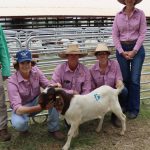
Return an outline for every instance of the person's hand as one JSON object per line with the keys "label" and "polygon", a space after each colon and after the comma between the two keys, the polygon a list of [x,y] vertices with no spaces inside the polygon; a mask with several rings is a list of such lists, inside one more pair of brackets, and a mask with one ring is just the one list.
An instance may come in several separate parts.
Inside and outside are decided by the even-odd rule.
{"label": "person's hand", "polygon": [[132,50],[133,51],[128,51],[128,57],[131,59],[133,59],[136,54],[136,52]]}
{"label": "person's hand", "polygon": [[126,51],[122,52],[121,54],[125,59],[130,60],[134,58],[132,57],[134,57],[136,53],[133,51],[124,52]]}
{"label": "person's hand", "polygon": [[49,102],[45,107],[45,108],[43,109],[48,110],[54,107],[54,103]]}
{"label": "person's hand", "polygon": [[80,94],[78,92],[74,90],[73,93],[75,95]]}
{"label": "person's hand", "polygon": [[49,86],[60,88],[62,88],[62,85],[59,83],[52,83],[54,84],[49,84]]}
{"label": "person's hand", "polygon": [[123,51],[121,54],[124,58],[128,60],[129,59],[128,54],[128,52]]}
{"label": "person's hand", "polygon": [[123,82],[121,80],[117,80],[116,82],[116,86],[114,87],[118,88],[123,86]]}

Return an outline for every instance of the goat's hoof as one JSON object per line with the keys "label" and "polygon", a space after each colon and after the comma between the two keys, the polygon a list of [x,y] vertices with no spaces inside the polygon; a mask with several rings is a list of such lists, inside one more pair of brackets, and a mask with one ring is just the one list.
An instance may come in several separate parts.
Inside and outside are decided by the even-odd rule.
{"label": "goat's hoof", "polygon": [[101,129],[97,129],[95,130],[98,134],[99,133]]}
{"label": "goat's hoof", "polygon": [[63,150],[67,150],[70,149],[66,146],[65,146],[61,149]]}
{"label": "goat's hoof", "polygon": [[122,137],[124,135],[124,131],[121,131],[120,134]]}

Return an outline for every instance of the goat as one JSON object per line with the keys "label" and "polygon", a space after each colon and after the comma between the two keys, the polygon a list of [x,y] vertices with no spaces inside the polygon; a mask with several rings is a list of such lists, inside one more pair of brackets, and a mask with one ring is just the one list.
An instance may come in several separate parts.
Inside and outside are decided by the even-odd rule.
{"label": "goat", "polygon": [[105,114],[110,111],[111,111],[121,120],[122,128],[122,129],[120,133],[123,136],[126,129],[126,117],[122,112],[120,105],[118,101],[118,95],[122,90],[124,87],[123,85],[119,87],[116,89],[114,89],[106,85],[104,85],[94,90],[88,94],[84,95],[74,95],[66,93],[63,89],[56,89],[54,96],[54,99],[56,99],[56,96],[60,96],[63,100],[64,105],[61,113],[64,117],[65,120],[66,118],[67,123],[71,125],[71,126],[68,133],[68,138],[66,143],[63,147],[62,149],[64,150],[68,150],[69,149],[72,138],[72,137],[76,137],[78,134],[78,129],[79,125],[87,121],[99,118],[101,120],[100,121],[97,127],[96,132],[100,132]]}

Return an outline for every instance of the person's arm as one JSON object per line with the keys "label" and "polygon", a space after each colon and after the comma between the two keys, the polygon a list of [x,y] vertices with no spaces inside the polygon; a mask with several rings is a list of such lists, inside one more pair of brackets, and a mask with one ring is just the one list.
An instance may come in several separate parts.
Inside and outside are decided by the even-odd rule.
{"label": "person's arm", "polygon": [[9,80],[8,79],[7,89],[8,93],[8,97],[10,101],[11,107],[15,113],[19,115],[24,114],[31,113],[41,111],[42,109],[40,105],[29,107],[31,106],[23,106],[22,103],[22,99],[19,93],[19,90],[16,84],[15,84]]}
{"label": "person's arm", "polygon": [[3,77],[7,77],[10,76],[10,56],[8,50],[7,43],[5,38],[4,33],[0,25],[0,59],[2,71],[2,75]]}
{"label": "person's arm", "polygon": [[119,35],[120,35],[117,22],[117,17],[118,19],[119,14],[117,14],[114,19],[113,25],[112,28],[112,34],[113,42],[115,47],[119,53],[120,54],[124,52],[124,50],[122,48],[120,41]]}
{"label": "person's arm", "polygon": [[133,52],[136,54],[142,45],[145,39],[145,37],[147,29],[147,25],[146,18],[144,12],[140,10],[140,17],[141,15],[140,19],[139,32],[139,36],[137,40],[136,44],[133,49]]}
{"label": "person's arm", "polygon": [[115,77],[116,81],[115,87],[117,88],[121,86],[123,83],[123,79],[120,67],[118,61],[114,60],[114,61],[113,65],[116,70],[115,76],[117,77]]}
{"label": "person's arm", "polygon": [[32,107],[28,106],[21,106],[17,108],[16,113],[16,114],[20,115],[24,114],[28,114],[36,112],[38,112],[42,111],[41,105],[39,104],[36,106],[30,106]]}

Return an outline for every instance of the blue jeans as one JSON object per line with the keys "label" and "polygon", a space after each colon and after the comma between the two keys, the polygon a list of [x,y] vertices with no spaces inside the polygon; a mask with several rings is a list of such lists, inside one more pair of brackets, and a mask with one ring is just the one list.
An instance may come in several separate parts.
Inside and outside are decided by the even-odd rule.
{"label": "blue jeans", "polygon": [[[29,115],[32,116],[34,116],[40,112],[29,114],[27,114],[19,115],[14,112],[12,112],[11,120],[12,124],[13,127],[18,131],[24,131],[28,130],[29,126],[28,125],[29,119]],[[59,114],[55,108],[52,108],[48,110],[49,117],[48,120],[48,131],[53,132],[59,130]],[[28,106],[36,106],[37,104],[38,97],[36,98],[31,102],[25,105]]]}
{"label": "blue jeans", "polygon": [[126,111],[126,103],[128,95],[128,91],[126,87],[124,87],[124,88],[118,96],[119,102],[123,112],[125,113]]}
{"label": "blue jeans", "polygon": [[[127,60],[121,55],[116,50],[116,55],[118,62],[119,62],[122,74],[124,83],[126,88],[128,89],[128,96],[127,101],[125,105],[127,111],[134,114],[138,115],[140,108],[140,81],[142,66],[144,61],[145,55],[145,50],[143,46],[142,45],[138,52],[134,57],[132,60]],[[129,51],[133,49],[135,45],[136,44],[125,45],[127,44],[122,44],[122,49],[123,47],[124,51]]]}

